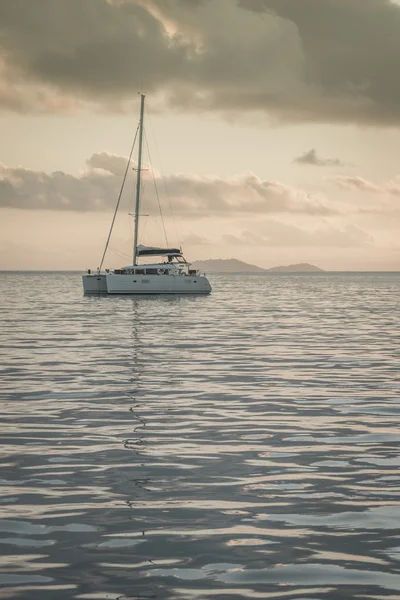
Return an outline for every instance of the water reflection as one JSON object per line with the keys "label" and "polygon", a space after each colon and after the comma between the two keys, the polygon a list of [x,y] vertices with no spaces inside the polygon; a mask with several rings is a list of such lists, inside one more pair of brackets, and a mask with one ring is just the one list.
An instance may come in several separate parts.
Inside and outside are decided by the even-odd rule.
{"label": "water reflection", "polygon": [[397,369],[399,276],[245,277],[236,275],[215,277],[212,296],[193,298],[82,298],[79,280],[68,274],[30,275],[29,285],[17,274],[0,279],[9,296],[0,315],[5,354],[2,366],[3,427],[1,464],[0,541],[3,551],[0,573],[4,598],[202,598],[341,598],[394,598],[399,595],[399,527],[398,392]]}

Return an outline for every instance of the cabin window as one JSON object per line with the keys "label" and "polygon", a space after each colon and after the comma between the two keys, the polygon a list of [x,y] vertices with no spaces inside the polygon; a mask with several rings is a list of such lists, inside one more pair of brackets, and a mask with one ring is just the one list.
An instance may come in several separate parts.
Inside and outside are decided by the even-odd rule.
{"label": "cabin window", "polygon": [[148,279],[142,279],[141,282],[143,283],[147,283],[145,284],[150,283],[150,280]]}
{"label": "cabin window", "polygon": [[143,275],[145,274],[145,270],[143,269],[136,269],[135,272],[136,275]]}
{"label": "cabin window", "polygon": [[157,275],[158,273],[158,269],[154,268],[150,268],[146,269],[146,274],[149,275]]}

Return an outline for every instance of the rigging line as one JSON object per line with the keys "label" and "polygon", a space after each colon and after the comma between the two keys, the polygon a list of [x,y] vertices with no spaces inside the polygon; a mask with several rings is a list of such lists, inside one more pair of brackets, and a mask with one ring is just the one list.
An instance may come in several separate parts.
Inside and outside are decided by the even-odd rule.
{"label": "rigging line", "polygon": [[167,247],[168,249],[168,240],[164,222],[159,196],[153,169],[152,164],[150,153],[150,151],[147,139],[146,131],[144,129],[144,134],[146,146],[148,154],[151,167],[151,171],[152,173],[155,190],[161,218],[165,239]]}
{"label": "rigging line", "polygon": [[117,255],[123,258],[128,259],[130,258],[130,256],[109,246],[109,249]]}
{"label": "rigging line", "polygon": [[164,185],[165,193],[167,197],[168,202],[171,214],[174,228],[177,241],[180,247],[181,244],[176,224],[175,216],[173,210],[171,200],[168,191],[166,183],[166,179],[163,170],[161,160],[155,135],[150,112],[147,107],[147,114],[149,119],[151,130],[156,152],[160,167],[160,171],[162,176],[162,180]]}
{"label": "rigging line", "polygon": [[106,244],[101,261],[100,265],[99,270],[101,270],[107,251],[113,228],[118,210],[124,187],[132,156],[136,141],[139,129],[139,124],[138,124],[127,164],[122,183],[118,198],[111,225]]}

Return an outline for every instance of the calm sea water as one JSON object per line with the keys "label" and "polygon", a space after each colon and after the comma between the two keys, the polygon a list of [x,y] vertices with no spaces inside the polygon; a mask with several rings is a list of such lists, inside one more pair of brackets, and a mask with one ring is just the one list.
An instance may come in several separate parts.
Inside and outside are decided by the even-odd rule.
{"label": "calm sea water", "polygon": [[1,306],[1,439],[0,568],[1,598],[47,599],[240,599],[400,599],[400,463],[399,342],[400,274],[211,275],[214,291],[209,297],[83,297],[78,273],[1,273],[0,278]]}

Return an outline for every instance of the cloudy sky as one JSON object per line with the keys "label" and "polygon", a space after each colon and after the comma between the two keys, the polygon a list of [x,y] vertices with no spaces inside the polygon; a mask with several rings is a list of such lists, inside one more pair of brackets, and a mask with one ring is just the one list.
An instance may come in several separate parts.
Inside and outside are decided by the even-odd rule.
{"label": "cloudy sky", "polygon": [[[237,258],[266,267],[305,261],[332,270],[399,270],[400,262],[400,3],[393,0],[34,0],[0,0],[0,269],[94,269],[99,263],[137,125],[140,99],[138,92],[146,93],[146,142],[141,229],[141,243],[152,244],[182,244],[188,259]],[[130,263],[135,154],[105,266],[117,266]]]}

